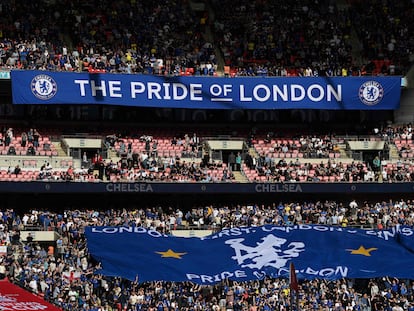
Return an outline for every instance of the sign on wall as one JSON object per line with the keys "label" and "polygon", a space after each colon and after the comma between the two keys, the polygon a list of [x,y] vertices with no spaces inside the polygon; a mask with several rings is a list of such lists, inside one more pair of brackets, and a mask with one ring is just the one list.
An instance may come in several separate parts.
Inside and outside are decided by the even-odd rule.
{"label": "sign on wall", "polygon": [[80,73],[37,71],[15,71],[11,72],[13,104],[88,104],[145,107],[185,108],[198,109],[318,109],[341,110],[393,110],[399,107],[401,83],[401,77],[259,77],[245,77],[235,78],[213,77],[174,77],[145,75]]}

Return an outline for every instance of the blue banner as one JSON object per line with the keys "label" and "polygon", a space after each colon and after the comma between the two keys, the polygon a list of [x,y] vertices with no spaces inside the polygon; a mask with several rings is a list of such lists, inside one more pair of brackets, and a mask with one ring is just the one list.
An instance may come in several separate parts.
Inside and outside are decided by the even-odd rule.
{"label": "blue banner", "polygon": [[412,195],[414,187],[414,182],[405,182],[383,183],[371,182],[351,183],[343,182],[327,183],[323,182],[285,183],[212,183],[194,182],[182,183],[160,182],[118,182],[114,183],[110,182],[81,182],[49,181],[22,181],[16,182],[0,181],[0,193],[13,194],[31,194],[35,193],[42,194],[60,193],[81,195],[96,194],[122,195],[132,195],[139,194],[157,197],[161,195],[180,194],[195,194],[209,198],[213,196],[226,195],[233,194],[242,196],[250,196],[253,198],[258,195],[269,198],[281,195],[286,198],[289,197],[295,199],[301,195],[314,194],[326,194],[335,195],[339,197],[345,197],[351,195],[359,195],[364,194],[364,197],[370,197],[377,200],[378,195],[390,194],[403,195]]}
{"label": "blue banner", "polygon": [[[165,235],[153,230],[137,227],[87,227],[85,232],[90,253],[96,259],[103,264],[100,273],[110,276],[118,276],[133,280],[137,277],[140,282],[157,280],[174,281],[190,281],[201,284],[213,284],[226,279],[241,281],[257,280],[266,277],[289,277],[289,262],[294,262],[298,279],[309,279],[322,278],[332,280],[343,278],[371,278],[384,276],[414,279],[413,229],[406,227],[390,230],[377,231],[313,225],[299,225],[290,227],[269,226],[236,228],[225,230],[203,238],[184,238]],[[402,236],[405,244],[398,242]]]}
{"label": "blue banner", "polygon": [[259,77],[229,78],[207,77],[172,77],[143,75],[79,73],[36,71],[12,71],[11,75],[12,83],[12,95],[14,104],[83,104],[114,105],[144,107],[161,107],[203,109],[318,109],[341,110],[393,110],[399,107],[401,83],[401,77],[291,77],[287,78],[277,77]]}

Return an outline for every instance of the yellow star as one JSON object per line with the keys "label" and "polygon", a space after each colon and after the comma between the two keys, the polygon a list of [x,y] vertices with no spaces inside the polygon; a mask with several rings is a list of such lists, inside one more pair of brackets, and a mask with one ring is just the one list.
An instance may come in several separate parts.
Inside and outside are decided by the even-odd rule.
{"label": "yellow star", "polygon": [[180,257],[188,253],[185,252],[183,253],[174,252],[173,250],[169,249],[167,251],[161,252],[155,252],[163,256],[160,257],[166,258],[170,258],[183,259]]}
{"label": "yellow star", "polygon": [[351,254],[354,254],[366,256],[371,256],[370,252],[371,252],[378,249],[379,248],[371,248],[367,249],[363,246],[360,246],[359,248],[355,250],[356,249],[347,249],[347,251],[351,251]]}

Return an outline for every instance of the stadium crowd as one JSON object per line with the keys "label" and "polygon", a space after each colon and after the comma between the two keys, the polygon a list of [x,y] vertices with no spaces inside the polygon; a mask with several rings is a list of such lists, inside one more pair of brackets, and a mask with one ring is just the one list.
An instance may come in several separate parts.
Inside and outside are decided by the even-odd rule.
{"label": "stadium crowd", "polygon": [[[378,64],[370,63],[371,68],[379,67],[381,73],[395,74],[397,68],[407,68],[413,60],[414,54],[413,46],[407,40],[407,34],[413,26],[409,22],[413,16],[412,3],[409,1],[402,1],[397,3],[389,1],[382,2],[378,7],[376,1],[352,1],[352,6],[350,12],[357,34],[361,41],[363,47],[361,50],[362,55],[367,59],[378,60]],[[364,17],[369,15],[369,19]]]}
{"label": "stadium crowd", "polygon": [[[65,181],[88,182],[108,181],[117,182],[156,182],[206,182],[210,183],[225,182],[236,182],[234,175],[234,168],[220,161],[204,164],[200,161],[188,161],[173,157],[154,157],[144,154],[142,159],[138,156],[129,163],[122,159],[118,162],[99,160],[90,167],[75,168],[71,166],[67,169],[58,168],[54,169],[49,163],[42,165],[39,171],[32,175],[32,180],[49,181]],[[395,163],[377,160],[370,165],[362,161],[354,161],[347,163],[333,159],[316,163],[307,162],[306,159],[276,159],[263,154],[256,158],[244,153],[244,159],[240,167],[242,174],[251,182],[387,182],[391,183],[398,182],[414,182],[414,168],[412,160],[399,160]],[[16,177],[26,172],[21,170],[14,174],[16,168],[9,167],[8,174]]]}
{"label": "stadium crowd", "polygon": [[[298,1],[282,4],[265,1],[212,1],[211,5],[203,2],[201,11],[194,10],[187,1],[156,0],[145,6],[139,1],[98,2],[90,0],[79,3],[68,1],[63,6],[51,1],[34,2],[24,5],[11,1],[2,1],[1,12],[5,17],[1,23],[0,64],[6,68],[34,69],[47,70],[161,74],[176,75],[215,75],[221,54],[226,65],[234,69],[232,76],[270,75],[275,76],[343,76],[373,74],[404,74],[413,60],[413,46],[410,40],[404,40],[410,31],[412,12],[409,1],[402,1],[397,4],[385,3],[379,10],[375,2],[349,1],[346,7],[340,7],[332,1]],[[354,59],[354,52],[363,53],[363,60]],[[371,16],[370,22],[366,19],[367,15]]]}
{"label": "stadium crowd", "polygon": [[342,76],[352,65],[352,48],[349,41],[351,31],[350,16],[346,9],[340,11],[332,1],[296,1],[292,3],[281,3],[261,1],[254,2],[246,1],[241,1],[235,5],[234,1],[229,0],[223,5],[223,1],[213,1],[218,15],[214,25],[219,43],[222,48],[227,65],[240,68],[235,75],[266,75],[285,76],[292,72],[291,68],[296,68],[295,74],[301,76],[336,75]]}
{"label": "stadium crowd", "polygon": [[[277,76],[295,75],[300,76],[341,76],[375,74],[385,75],[405,71],[413,61],[413,47],[405,37],[411,26],[412,10],[410,1],[402,1],[398,3],[382,2],[380,7],[373,1],[347,1],[346,4],[333,1],[297,1],[289,3],[281,3],[265,1],[237,1],[227,0],[223,7],[223,1],[212,1],[217,17],[214,23],[214,28],[216,35],[216,45],[221,47],[226,63],[237,68],[236,76],[272,75]],[[365,62],[358,66],[355,56],[359,52]],[[364,18],[368,14],[370,19]]]}
{"label": "stadium crowd", "polygon": [[[7,170],[0,170],[0,179],[15,180],[73,181],[86,182],[113,181],[131,182],[150,181],[177,182],[235,182],[234,170],[239,171],[251,182],[412,182],[414,178],[412,131],[411,124],[374,128],[369,139],[378,139],[385,142],[383,159],[376,158],[371,162],[354,160],[342,156],[337,142],[346,143],[345,137],[325,134],[275,137],[268,133],[252,137],[246,134],[246,141],[249,146],[254,148],[255,152],[246,151],[227,159],[211,159],[202,157],[206,151],[202,147],[203,136],[195,135],[191,137],[185,133],[184,137],[142,135],[137,138],[132,138],[116,135],[108,135],[103,141],[105,147],[117,153],[117,159],[103,158],[99,149],[93,157],[88,157],[85,151],[80,164],[75,166],[73,160],[65,161],[64,165],[51,165],[51,157],[37,168],[30,166],[30,161],[39,156],[58,155],[47,133],[40,134],[36,129],[22,130],[22,135],[15,135],[12,128],[4,127],[0,142],[0,149],[3,155],[12,156],[16,155],[31,156],[20,159],[23,165],[9,166]],[[388,161],[389,145],[396,144],[400,156],[398,160]]]}
{"label": "stadium crowd", "polygon": [[187,68],[193,68],[197,74],[213,74],[216,64],[213,46],[204,39],[201,27],[200,17],[192,11],[186,1],[157,0],[145,5],[138,1],[119,1],[115,3],[108,1],[84,1],[80,3],[69,1],[64,5],[50,2],[37,2],[21,5],[12,1],[3,1],[1,9],[6,18],[2,21],[1,64],[7,68],[34,69],[60,71],[76,71],[163,74],[179,74]]}
{"label": "stadium crowd", "polygon": [[[412,226],[414,218],[414,201],[407,199],[378,202],[358,202],[354,200],[347,202],[328,201],[300,202],[281,202],[268,205],[248,204],[197,206],[189,210],[157,206],[144,208],[99,210],[95,209],[54,211],[34,209],[20,213],[10,209],[1,211],[0,231],[3,244],[8,246],[9,252],[0,258],[0,275],[39,295],[66,310],[233,310],[290,310],[289,285],[286,279],[268,279],[251,282],[238,282],[228,281],[212,286],[201,286],[186,282],[182,283],[160,282],[139,283],[139,274],[134,281],[102,276],[93,272],[100,266],[88,253],[84,233],[85,226],[141,226],[169,234],[181,229],[210,229],[214,231],[237,226],[257,226],[268,224],[287,226],[298,224],[320,224],[345,227],[354,226],[380,230],[405,225]],[[322,280],[300,281],[299,302],[302,310],[413,310],[414,284],[407,280],[383,278],[372,280],[364,286],[357,286],[357,280],[346,279],[330,282]],[[60,236],[52,248],[35,240],[34,235],[28,235],[25,241],[21,239],[20,232],[26,230],[55,230]]]}

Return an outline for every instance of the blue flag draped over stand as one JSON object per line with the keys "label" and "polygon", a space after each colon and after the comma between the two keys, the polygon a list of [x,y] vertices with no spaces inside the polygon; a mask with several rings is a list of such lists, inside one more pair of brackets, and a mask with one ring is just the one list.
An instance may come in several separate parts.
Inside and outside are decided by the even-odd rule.
{"label": "blue flag draped over stand", "polygon": [[289,277],[289,262],[294,261],[298,279],[306,279],[323,278],[332,280],[342,278],[369,278],[385,276],[414,279],[414,229],[407,227],[381,231],[310,225],[300,225],[289,227],[268,226],[258,227],[242,227],[225,230],[203,238],[184,238],[165,235],[158,232],[140,227],[87,227],[85,232],[89,250],[92,256],[102,264],[102,269],[98,272],[109,276],[118,276],[133,280],[138,276],[140,282],[157,280],[174,281],[190,281],[201,284],[213,284],[226,279],[241,281],[255,280],[267,277]]}

